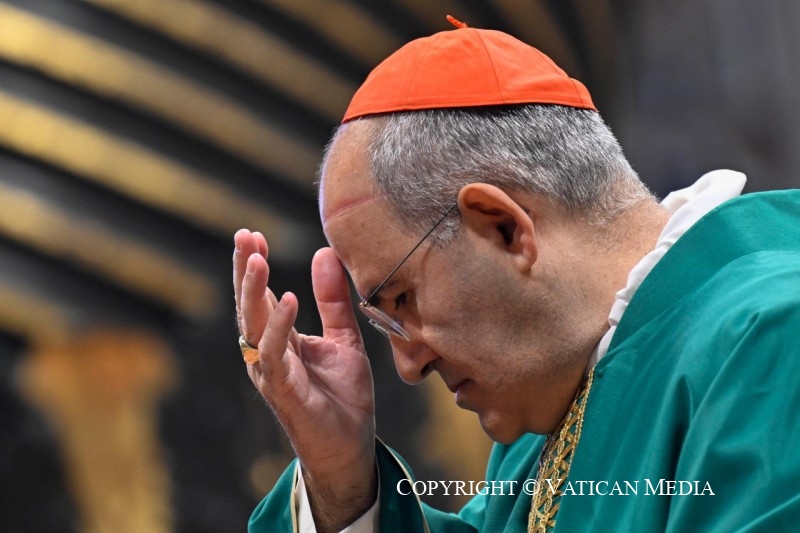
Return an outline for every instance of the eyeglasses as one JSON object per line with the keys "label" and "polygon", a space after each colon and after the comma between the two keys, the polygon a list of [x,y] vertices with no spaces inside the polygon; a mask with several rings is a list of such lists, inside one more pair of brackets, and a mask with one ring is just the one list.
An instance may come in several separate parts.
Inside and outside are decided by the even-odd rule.
{"label": "eyeglasses", "polygon": [[452,205],[425,235],[421,239],[405,256],[400,262],[376,288],[371,292],[367,298],[359,303],[359,308],[367,317],[371,325],[388,338],[392,334],[409,342],[410,336],[398,321],[370,303],[374,297],[386,284],[395,273],[406,261],[413,253],[434,231],[447,217],[457,206],[457,203]]}

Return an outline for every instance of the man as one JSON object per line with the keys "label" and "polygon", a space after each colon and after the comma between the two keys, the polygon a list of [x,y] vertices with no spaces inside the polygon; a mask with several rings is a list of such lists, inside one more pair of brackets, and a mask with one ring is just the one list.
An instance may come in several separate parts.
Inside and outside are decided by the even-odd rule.
{"label": "man", "polygon": [[[588,91],[538,51],[502,33],[463,27],[409,43],[376,68],[356,94],[323,159],[319,211],[331,248],[320,249],[312,263],[313,288],[323,326],[322,338],[303,335],[292,329],[299,303],[290,292],[277,299],[268,288],[267,244],[263,236],[243,229],[235,235],[234,280],[242,348],[251,378],[287,432],[298,458],[251,516],[250,531],[453,531],[681,531],[780,530],[800,519],[800,433],[793,421],[800,404],[800,346],[795,339],[800,328],[800,194],[792,192],[737,197],[745,184],[742,174],[720,170],[658,203],[639,180],[593,106]],[[414,384],[436,371],[453,392],[458,406],[476,412],[484,430],[496,441],[486,478],[514,490],[484,490],[456,516],[422,506],[409,485],[407,467],[376,436],[372,376],[348,293],[345,270],[363,299],[359,306],[389,338],[399,375]]]}

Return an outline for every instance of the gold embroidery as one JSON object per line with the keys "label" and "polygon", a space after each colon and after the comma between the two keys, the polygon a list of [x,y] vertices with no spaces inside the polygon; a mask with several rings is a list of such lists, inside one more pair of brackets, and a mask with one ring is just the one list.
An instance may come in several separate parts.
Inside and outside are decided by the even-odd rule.
{"label": "gold embroidery", "polygon": [[559,425],[547,439],[541,451],[537,476],[537,489],[533,496],[527,531],[531,533],[545,533],[554,528],[561,497],[561,488],[568,475],[576,447],[580,438],[585,409],[593,379],[593,368],[579,389],[566,415]]}

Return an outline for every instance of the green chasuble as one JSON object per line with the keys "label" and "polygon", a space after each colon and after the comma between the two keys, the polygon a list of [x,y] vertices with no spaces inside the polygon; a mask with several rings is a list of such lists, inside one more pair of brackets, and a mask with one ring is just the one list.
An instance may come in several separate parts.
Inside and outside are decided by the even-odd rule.
{"label": "green chasuble", "polygon": [[[724,203],[697,222],[671,248],[638,288],[621,320],[606,356],[597,363],[585,410],[582,431],[561,496],[554,532],[695,531],[711,532],[796,530],[800,521],[800,229],[800,191],[751,194]],[[487,469],[487,480],[517,481],[514,495],[477,495],[457,515],[439,512],[396,490],[397,482],[406,475],[402,461],[378,442],[381,532],[526,532],[532,498],[521,490],[524,480],[536,478],[538,457],[545,438],[529,434],[510,445],[495,445]],[[290,468],[256,509],[250,521],[251,533],[293,531],[294,468]]]}

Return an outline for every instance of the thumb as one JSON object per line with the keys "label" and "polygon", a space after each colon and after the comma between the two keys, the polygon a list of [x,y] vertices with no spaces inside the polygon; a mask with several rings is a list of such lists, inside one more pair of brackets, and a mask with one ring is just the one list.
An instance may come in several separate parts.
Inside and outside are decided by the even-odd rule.
{"label": "thumb", "polygon": [[352,345],[363,345],[362,339],[355,316],[351,300],[345,269],[331,248],[326,247],[317,251],[312,261],[312,282],[314,294],[323,327],[323,336],[337,342],[342,342]]}

